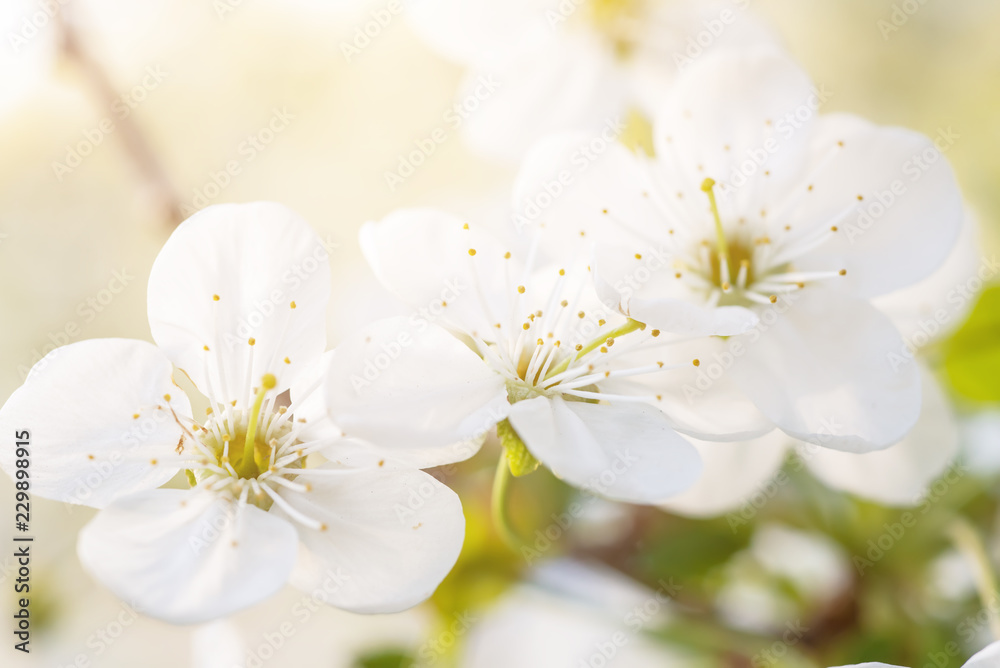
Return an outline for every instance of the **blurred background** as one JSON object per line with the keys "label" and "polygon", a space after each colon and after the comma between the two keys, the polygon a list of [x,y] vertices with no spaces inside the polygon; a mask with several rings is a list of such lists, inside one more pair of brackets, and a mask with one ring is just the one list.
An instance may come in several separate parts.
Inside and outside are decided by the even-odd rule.
{"label": "blurred background", "polygon": [[[994,586],[982,594],[980,566],[1000,555],[1000,409],[1000,295],[987,289],[921,354],[943,383],[959,425],[962,469],[932,487],[901,550],[878,544],[904,512],[829,489],[789,458],[788,480],[749,512],[689,520],[660,510],[587,500],[585,514],[564,531],[557,522],[577,494],[542,470],[516,483],[511,502],[520,532],[541,539],[537,556],[517,554],[502,545],[489,521],[489,485],[499,447],[489,442],[473,460],[435,472],[462,496],[468,520],[467,544],[459,563],[430,602],[402,615],[363,617],[327,608],[292,589],[226,621],[199,628],[173,627],[138,615],[84,574],[75,555],[76,533],[94,511],[35,499],[31,657],[0,647],[3,666],[303,666],[392,668],[415,665],[510,666],[830,666],[872,659],[914,666],[957,666],[990,641],[1000,610]],[[395,309],[366,269],[355,240],[358,226],[401,206],[425,205],[496,218],[517,166],[479,157],[444,120],[466,71],[420,41],[396,2],[354,0],[0,0],[0,401],[21,384],[30,366],[55,346],[98,336],[149,339],[144,290],[154,256],[179,221],[209,204],[273,199],[294,208],[337,247],[332,256],[335,286],[329,321],[331,346],[347,333]],[[835,92],[825,111],[849,110],[877,121],[957,137],[948,152],[978,225],[981,257],[992,258],[1000,229],[1000,4],[992,0],[755,0],[749,4],[815,79]],[[388,185],[386,177],[418,141],[443,126],[447,137],[403,183]],[[13,561],[4,547],[0,557],[0,602],[13,610]],[[984,540],[986,561],[968,559],[969,530]],[[375,11],[384,20],[367,40],[356,41]],[[13,485],[2,476],[0,501],[12,509]],[[883,24],[906,4],[905,21],[888,32]]]}

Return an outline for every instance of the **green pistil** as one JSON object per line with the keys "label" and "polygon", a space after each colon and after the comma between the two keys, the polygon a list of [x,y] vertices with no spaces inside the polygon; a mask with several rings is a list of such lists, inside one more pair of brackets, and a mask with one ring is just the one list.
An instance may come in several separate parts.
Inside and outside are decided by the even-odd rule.
{"label": "green pistil", "polygon": [[259,472],[258,464],[255,460],[255,444],[257,427],[263,402],[267,391],[276,387],[276,377],[269,373],[263,376],[261,386],[258,391],[248,421],[243,455],[241,462],[241,476],[245,478],[255,477]]}
{"label": "green pistil", "polygon": [[645,328],[645,324],[630,318],[627,323],[613,330],[594,339],[578,351],[574,356],[568,357],[549,371],[546,376],[546,379],[553,377],[565,371],[571,363],[577,361],[587,354],[600,346],[605,345],[609,339],[615,339],[635,331],[640,330]]}
{"label": "green pistil", "polygon": [[710,178],[706,178],[701,185],[701,190],[706,193],[709,199],[714,218],[717,238],[717,246],[719,251],[720,261],[728,262],[729,253],[727,242],[723,228],[716,198],[714,192],[715,181]]}

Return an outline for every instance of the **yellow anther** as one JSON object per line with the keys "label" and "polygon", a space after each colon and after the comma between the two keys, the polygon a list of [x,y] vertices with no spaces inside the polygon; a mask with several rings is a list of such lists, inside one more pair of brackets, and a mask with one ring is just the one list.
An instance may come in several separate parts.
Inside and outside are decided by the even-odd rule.
{"label": "yellow anther", "polygon": [[658,337],[660,334],[660,330],[656,329],[654,329],[651,331],[651,335],[654,337]]}
{"label": "yellow anther", "polygon": [[252,337],[248,339],[248,343],[250,346],[254,346],[256,342],[255,338]]}
{"label": "yellow anther", "polygon": [[468,250],[468,254],[471,256],[475,256],[477,251],[473,248],[471,248]]}
{"label": "yellow anther", "polygon": [[692,362],[692,363],[695,367],[699,367],[700,365],[701,364],[699,359],[694,359]]}
{"label": "yellow anther", "polygon": [[290,308],[293,309],[297,308],[297,305],[295,301],[291,301],[290,304]]}
{"label": "yellow anther", "polygon": [[217,294],[213,294],[213,299],[214,301],[218,301],[220,300],[220,296]]}
{"label": "yellow anther", "polygon": [[522,286],[518,286],[517,291],[521,294],[525,293],[525,288],[522,284]]}

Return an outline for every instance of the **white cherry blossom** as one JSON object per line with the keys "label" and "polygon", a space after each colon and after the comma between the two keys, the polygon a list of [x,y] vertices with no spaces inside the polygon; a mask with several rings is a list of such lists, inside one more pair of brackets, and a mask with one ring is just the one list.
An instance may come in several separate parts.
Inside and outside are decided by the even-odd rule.
{"label": "white cherry blossom", "polygon": [[[196,623],[223,616],[259,602],[289,582],[311,593],[322,588],[330,605],[362,613],[393,612],[413,606],[430,595],[455,562],[464,537],[464,521],[458,496],[417,467],[450,460],[436,450],[434,463],[408,453],[408,465],[379,456],[340,460],[365,448],[349,433],[309,432],[315,411],[302,408],[309,402],[322,404],[326,310],[330,289],[329,252],[317,234],[298,216],[276,203],[212,206],[180,224],[160,252],[150,274],[148,300],[150,328],[157,344],[125,339],[88,340],[59,348],[38,363],[0,411],[2,429],[29,429],[33,438],[32,494],[102,509],[80,534],[77,551],[86,570],[138,610],[173,623]],[[203,423],[193,420],[190,400],[172,379],[176,365],[209,401]],[[475,355],[458,343],[433,350],[441,365],[458,364]],[[190,489],[160,488],[182,470]],[[9,474],[14,471],[13,451],[2,452],[0,465]]]}
{"label": "white cherry blossom", "polygon": [[[449,215],[431,210],[403,210],[361,228],[361,247],[378,277],[396,296],[415,308],[439,306],[443,325],[478,354],[478,365],[446,367],[431,358],[425,364],[395,365],[370,383],[350,385],[345,379],[363,375],[363,350],[342,357],[342,366],[329,376],[328,401],[344,407],[368,428],[343,422],[341,426],[374,443],[396,440],[413,425],[433,421],[445,434],[427,432],[436,440],[477,427],[482,433],[498,424],[504,443],[521,441],[531,455],[567,482],[613,499],[639,503],[662,501],[692,484],[700,471],[698,457],[677,430],[695,431],[696,421],[683,410],[673,414],[656,409],[656,391],[632,381],[648,376],[669,387],[671,373],[700,363],[687,342],[661,335],[660,331],[610,311],[596,300],[583,256],[560,265],[544,262],[538,236],[522,249],[503,243],[490,234]],[[493,388],[443,402],[441,392],[431,391],[417,397],[403,396],[397,386],[412,386],[421,375],[444,387]],[[383,347],[391,331],[368,342],[370,347]],[[441,299],[442,289],[454,286],[453,299]],[[377,413],[386,416],[380,424],[369,418]]]}
{"label": "white cherry blossom", "polygon": [[552,132],[619,127],[630,111],[651,112],[678,73],[719,45],[744,45],[772,40],[770,32],[742,3],[663,0],[512,0],[504,2],[489,0],[409,0],[405,5],[411,24],[429,45],[468,68],[466,81],[458,95],[460,105],[483,79],[497,82],[496,91],[459,112],[463,132],[474,150],[505,160],[519,160],[534,142]]}
{"label": "white cherry blossom", "polygon": [[[870,300],[918,282],[944,262],[957,237],[964,216],[962,198],[949,165],[930,139],[909,130],[879,126],[844,114],[818,115],[817,106],[825,94],[786,55],[770,47],[709,53],[683,73],[654,118],[655,157],[636,156],[621,147],[611,147],[558,198],[529,221],[561,236],[561,245],[592,244],[595,283],[602,301],[627,316],[669,332],[730,336],[686,393],[694,411],[704,396],[732,386],[752,401],[763,417],[791,437],[839,450],[861,452],[883,449],[903,438],[917,421],[922,397],[916,364],[896,364],[893,358],[904,346],[898,329]],[[546,141],[529,158],[520,179],[518,213],[537,200],[545,175],[564,161],[572,142],[565,138]],[[636,275],[643,258],[657,258],[657,270]]]}

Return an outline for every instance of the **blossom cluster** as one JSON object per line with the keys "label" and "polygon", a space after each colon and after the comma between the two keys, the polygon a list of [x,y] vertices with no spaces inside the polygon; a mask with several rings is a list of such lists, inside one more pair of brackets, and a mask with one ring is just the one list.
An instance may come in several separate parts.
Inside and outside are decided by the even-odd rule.
{"label": "blossom cluster", "polygon": [[[332,287],[329,249],[308,223],[283,205],[265,202],[209,206],[178,225],[153,264],[147,287],[151,341],[100,339],[67,344],[40,361],[0,411],[0,430],[31,425],[36,449],[34,494],[101,510],[79,535],[78,554],[88,572],[143,613],[174,623],[204,622],[248,608],[290,583],[309,592],[338,573],[329,604],[358,613],[386,613],[410,608],[430,596],[457,561],[466,526],[459,497],[425,470],[470,459],[493,434],[500,443],[494,494],[500,530],[517,543],[504,519],[507,484],[542,467],[570,485],[612,501],[650,505],[689,516],[716,516],[740,509],[773,480],[791,450],[827,485],[890,505],[913,504],[953,459],[957,437],[943,393],[917,356],[904,358],[903,321],[919,308],[906,291],[944,268],[968,224],[961,192],[934,139],[820,107],[829,97],[738,4],[708,21],[668,12],[643,15],[644,2],[590,2],[539,11],[514,2],[503,22],[488,12],[474,18],[454,0],[417,3],[408,14],[418,33],[470,68],[469,82],[495,76],[502,84],[464,129],[474,148],[519,163],[503,227],[429,208],[397,210],[360,228],[359,247],[379,282],[405,305],[436,317],[377,320],[327,351],[327,311]],[[580,160],[581,148],[626,112],[626,129],[646,133],[638,146],[605,137],[600,154]],[[688,21],[703,27],[670,45],[662,30]],[[563,92],[558,106],[537,92],[551,86]],[[12,453],[0,452],[0,467],[13,472]]]}

